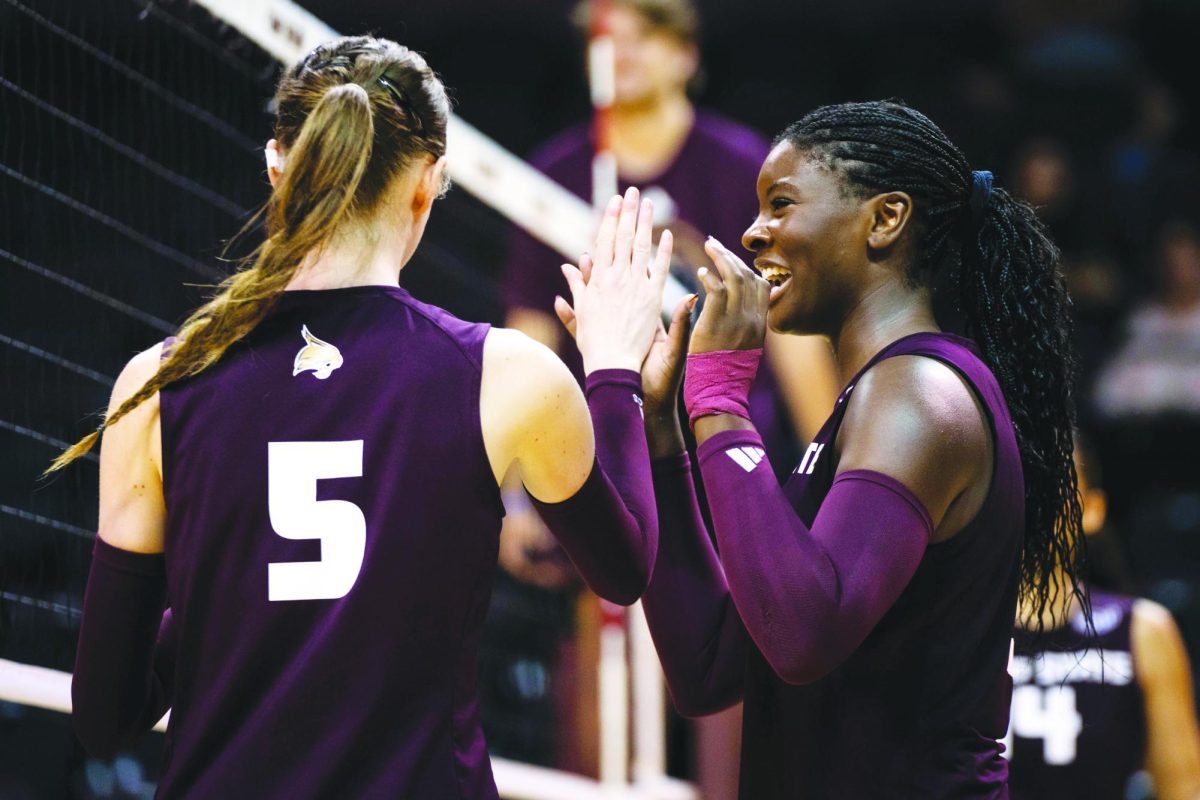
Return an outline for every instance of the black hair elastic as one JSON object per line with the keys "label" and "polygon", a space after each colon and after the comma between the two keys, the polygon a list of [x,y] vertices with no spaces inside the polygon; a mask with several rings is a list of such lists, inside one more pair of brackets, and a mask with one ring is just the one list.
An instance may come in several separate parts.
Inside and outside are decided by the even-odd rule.
{"label": "black hair elastic", "polygon": [[977,227],[982,220],[987,209],[993,189],[993,175],[989,170],[972,171],[972,185],[970,193],[969,202],[973,222]]}

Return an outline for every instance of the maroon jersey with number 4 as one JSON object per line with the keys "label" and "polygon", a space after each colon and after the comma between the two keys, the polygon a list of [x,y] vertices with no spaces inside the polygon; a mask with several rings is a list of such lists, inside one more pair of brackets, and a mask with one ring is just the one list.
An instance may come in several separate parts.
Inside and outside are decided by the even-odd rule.
{"label": "maroon jersey with number 4", "polygon": [[1136,598],[1091,590],[1095,636],[1089,636],[1083,616],[1077,613],[1067,624],[1038,638],[1018,629],[1013,669],[1014,689],[1011,719],[1011,788],[1013,800],[1069,800],[1076,797],[1091,800],[1124,800],[1130,779],[1143,765],[1146,742],[1144,701],[1134,668],[1131,640],[1132,611]]}

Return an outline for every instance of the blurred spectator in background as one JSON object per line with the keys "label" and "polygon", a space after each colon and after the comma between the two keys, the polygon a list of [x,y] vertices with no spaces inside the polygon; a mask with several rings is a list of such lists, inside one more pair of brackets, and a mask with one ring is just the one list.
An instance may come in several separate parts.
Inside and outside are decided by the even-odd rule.
{"label": "blurred spectator in background", "polygon": [[1061,247],[1070,248],[1079,244],[1084,234],[1082,222],[1074,213],[1078,204],[1075,171],[1066,148],[1056,140],[1047,137],[1031,139],[1019,150],[1013,172],[1015,190],[1037,209],[1039,218],[1049,227],[1056,243]]}
{"label": "blurred spectator in background", "polygon": [[1194,800],[1200,796],[1200,729],[1197,724],[1190,665],[1179,630],[1169,611],[1157,603],[1114,592],[1093,567],[1110,579],[1121,574],[1118,555],[1106,545],[1107,496],[1101,487],[1099,470],[1086,445],[1076,439],[1076,465],[1092,578],[1088,578],[1095,635],[1088,631],[1083,612],[1061,593],[1040,635],[1035,632],[1039,621],[1029,618],[1029,605],[1021,604],[1015,636],[1016,648],[1012,669],[1014,688],[1009,738],[1010,786],[1012,800],[1139,800],[1153,796],[1161,800]]}
{"label": "blurred spectator in background", "polygon": [[1088,186],[1081,186],[1075,161],[1063,143],[1051,137],[1035,137],[1028,140],[1018,149],[1012,169],[1014,191],[1034,206],[1062,252],[1060,262],[1074,306],[1075,342],[1082,380],[1086,383],[1111,348],[1114,316],[1119,314],[1123,300],[1121,271],[1114,257],[1112,236],[1103,221],[1107,193],[1092,191]]}
{"label": "blurred spectator in background", "polygon": [[[1148,247],[1163,220],[1174,214],[1178,198],[1190,196],[1200,171],[1196,153],[1183,150],[1173,144],[1180,124],[1181,111],[1176,93],[1164,83],[1148,75],[1142,75],[1137,84],[1136,105],[1125,130],[1113,141],[1101,164],[1101,171],[1110,188],[1106,195],[1112,207],[1105,220],[1111,220],[1117,239],[1118,255],[1133,271],[1144,270]],[[1129,283],[1145,285],[1145,279],[1131,273]]]}
{"label": "blurred spectator in background", "polygon": [[1136,102],[1135,78],[1140,57],[1130,35],[1136,8],[1136,0],[1007,0],[1001,5],[1003,21],[1017,44],[1012,56],[1027,118],[1036,121],[1042,131],[1062,140],[1075,152],[1090,156],[1114,137],[1124,132]]}
{"label": "blurred spectator in background", "polygon": [[[755,211],[755,184],[770,144],[758,133],[713,113],[695,107],[687,93],[700,78],[699,17],[689,0],[614,0],[607,23],[615,48],[615,97],[610,113],[609,142],[616,159],[620,189],[636,184],[653,203],[660,227],[670,228],[675,238],[675,277],[695,288],[694,270],[710,262],[702,247],[709,234],[736,250]],[[797,453],[796,436],[812,437],[837,396],[828,344],[824,340],[773,336],[766,349],[772,369],[761,369],[751,397],[751,413],[777,465],[791,465]],[[522,230],[513,233],[502,286],[509,311],[506,323],[551,347],[580,373],[578,357],[552,311],[555,295],[569,296],[559,268],[564,258]],[[497,608],[508,603],[505,591],[562,590],[573,586],[568,566],[527,502],[515,492],[506,495],[506,517],[500,545],[500,564],[525,587],[499,585],[491,635],[505,628]],[[594,136],[586,122],[561,133],[532,154],[530,163],[581,197],[591,200]],[[595,615],[580,611],[579,671],[562,670],[578,684],[576,730],[592,728],[586,703],[594,704],[595,632],[587,629]],[[737,712],[700,723],[700,750],[707,748],[705,730],[712,731],[713,750],[736,752]],[[696,757],[706,797],[733,797],[737,775],[705,776],[705,770],[724,762],[736,767],[736,759]],[[575,758],[567,757],[565,766],[586,771],[594,770],[594,743],[583,741]],[[590,23],[590,6],[585,2],[576,10],[576,20],[585,31]],[[794,365],[787,373],[777,370],[781,362]],[[810,369],[796,370],[797,364],[810,364]],[[490,729],[489,742],[498,742]]]}
{"label": "blurred spectator in background", "polygon": [[1195,455],[1200,443],[1200,226],[1196,215],[1179,214],[1164,222],[1151,250],[1153,267],[1139,282],[1150,287],[1149,296],[1133,307],[1115,351],[1097,376],[1093,401],[1097,440],[1111,484],[1114,510],[1119,510],[1125,549],[1140,590],[1169,608],[1179,622],[1193,659],[1200,655],[1200,477]]}
{"label": "blurred spectator in background", "polygon": [[1134,310],[1129,319],[1124,340],[1100,376],[1096,388],[1097,410],[1106,418],[1147,417],[1176,414],[1200,419],[1200,228],[1195,220],[1175,219],[1164,225],[1158,241],[1154,294]]}

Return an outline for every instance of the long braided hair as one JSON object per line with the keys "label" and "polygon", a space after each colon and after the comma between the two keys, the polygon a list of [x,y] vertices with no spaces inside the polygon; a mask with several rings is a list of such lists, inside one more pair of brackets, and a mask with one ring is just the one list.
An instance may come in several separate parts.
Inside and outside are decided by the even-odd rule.
{"label": "long braided hair", "polygon": [[[775,141],[788,143],[842,177],[847,190],[864,197],[888,191],[906,191],[914,200],[915,258],[907,278],[915,285],[932,285],[939,300],[939,323],[974,338],[1003,390],[1015,428],[1024,474],[1026,493],[1024,540],[1020,560],[1020,591],[1034,627],[1041,630],[1043,615],[1061,590],[1077,601],[1090,621],[1090,602],[1081,581],[1085,551],[1081,507],[1073,458],[1074,411],[1070,303],[1058,265],[1059,253],[1033,209],[1001,188],[992,189],[990,173],[973,172],[965,156],[929,118],[899,102],[877,101],[820,107],[784,130]],[[1059,585],[1057,567],[1061,566],[1067,578]]]}
{"label": "long braided hair", "polygon": [[265,215],[266,239],[218,289],[212,299],[192,313],[179,328],[175,344],[159,366],[157,373],[101,423],[99,428],[60,454],[46,472],[57,471],[89,451],[104,431],[164,387],[197,374],[216,363],[230,347],[248,334],[267,314],[309,253],[320,250],[344,223],[367,218],[376,208],[395,178],[423,156],[441,157],[445,152],[449,103],[443,84],[420,55],[390,40],[359,36],[340,38],[317,47],[283,75],[277,87],[275,137],[287,156],[287,165],[265,206],[246,228]]}

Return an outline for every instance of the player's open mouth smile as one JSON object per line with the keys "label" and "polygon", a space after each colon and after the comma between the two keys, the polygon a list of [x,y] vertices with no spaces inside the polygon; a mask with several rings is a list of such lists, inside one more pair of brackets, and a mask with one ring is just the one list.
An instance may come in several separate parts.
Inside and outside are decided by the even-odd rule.
{"label": "player's open mouth smile", "polygon": [[784,288],[790,281],[792,275],[790,270],[780,265],[768,262],[756,260],[755,265],[761,275],[772,287],[769,300],[773,303],[782,292]]}

